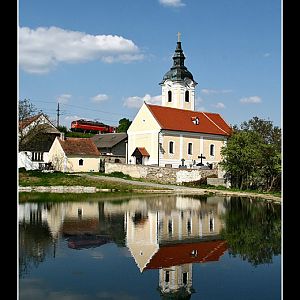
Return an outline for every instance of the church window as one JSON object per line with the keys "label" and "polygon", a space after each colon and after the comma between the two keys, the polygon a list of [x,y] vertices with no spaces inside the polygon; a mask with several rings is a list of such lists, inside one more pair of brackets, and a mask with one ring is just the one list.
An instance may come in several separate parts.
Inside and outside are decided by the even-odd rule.
{"label": "church window", "polygon": [[214,221],[213,217],[210,217],[209,220],[209,231],[212,232],[214,231]]}
{"label": "church window", "polygon": [[168,102],[172,102],[172,92],[170,91],[168,91]]}
{"label": "church window", "polygon": [[83,166],[83,159],[80,159],[79,162],[79,166]]}
{"label": "church window", "polygon": [[186,91],[185,94],[185,102],[189,102],[189,91]]}
{"label": "church window", "polygon": [[215,145],[211,144],[210,147],[210,156],[214,156],[215,154]]}
{"label": "church window", "polygon": [[173,224],[172,220],[169,220],[168,223],[168,231],[169,235],[172,235],[173,229]]}
{"label": "church window", "polygon": [[186,272],[182,273],[182,279],[183,285],[187,285],[188,278],[188,274],[189,273]]}
{"label": "church window", "polygon": [[168,277],[170,277],[169,274],[170,276],[169,271],[166,271],[165,274],[165,282],[168,283],[170,278]]}
{"label": "church window", "polygon": [[189,218],[187,221],[187,232],[189,236],[191,233],[191,221]]}
{"label": "church window", "polygon": [[191,155],[192,155],[192,143],[188,143],[188,154]]}
{"label": "church window", "polygon": [[169,143],[169,152],[170,154],[174,154],[174,143],[175,142],[171,141]]}

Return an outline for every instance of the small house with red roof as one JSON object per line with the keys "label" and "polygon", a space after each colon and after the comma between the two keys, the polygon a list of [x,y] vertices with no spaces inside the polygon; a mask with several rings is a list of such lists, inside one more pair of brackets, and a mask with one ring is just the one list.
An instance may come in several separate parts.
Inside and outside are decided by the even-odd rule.
{"label": "small house with red roof", "polygon": [[144,103],[137,114],[127,132],[128,136],[128,150],[127,163],[132,164],[136,164],[151,165],[176,168],[180,166],[190,167],[201,164],[210,164],[215,165],[221,161],[221,148],[225,145],[227,140],[231,133],[231,128],[219,113],[195,111],[195,88],[197,84],[192,75],[187,69],[184,64],[185,57],[182,50],[180,41],[179,40],[173,57],[173,65],[169,71],[164,75],[163,79],[160,83],[162,90],[161,105],[155,105]]}
{"label": "small house with red roof", "polygon": [[56,138],[53,143],[49,151],[49,160],[52,164],[55,170],[63,172],[99,172],[100,157],[100,153],[92,139],[88,138],[74,138],[64,137],[64,134],[61,134],[61,136]]}

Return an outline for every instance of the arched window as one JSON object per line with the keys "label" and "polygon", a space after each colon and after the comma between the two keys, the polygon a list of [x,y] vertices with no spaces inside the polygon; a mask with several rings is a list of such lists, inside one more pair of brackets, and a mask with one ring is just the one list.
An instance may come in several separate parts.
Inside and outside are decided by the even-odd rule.
{"label": "arched window", "polygon": [[83,159],[79,159],[79,166],[83,166]]}
{"label": "arched window", "polygon": [[168,102],[172,102],[172,92],[170,91],[168,91]]}
{"label": "arched window", "polygon": [[171,141],[169,143],[169,152],[170,154],[174,154],[174,143],[175,142]]}
{"label": "arched window", "polygon": [[215,154],[215,145],[211,144],[210,147],[210,156],[214,156]]}
{"label": "arched window", "polygon": [[185,102],[189,102],[189,91],[186,91],[185,94]]}

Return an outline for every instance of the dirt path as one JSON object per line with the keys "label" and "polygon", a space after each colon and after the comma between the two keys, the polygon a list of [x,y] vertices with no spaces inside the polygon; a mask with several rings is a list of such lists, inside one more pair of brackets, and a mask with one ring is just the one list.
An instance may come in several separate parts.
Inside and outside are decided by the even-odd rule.
{"label": "dirt path", "polygon": [[142,186],[153,187],[153,190],[135,190],[138,192],[155,193],[159,192],[166,193],[179,193],[202,194],[207,194],[211,193],[221,195],[225,195],[229,196],[232,195],[257,198],[262,198],[273,201],[282,203],[281,197],[271,195],[263,194],[257,194],[246,192],[240,192],[223,190],[211,189],[196,188],[180,186],[168,184],[161,184],[149,182],[144,182],[113,177],[104,176],[100,176],[85,174],[76,173],[76,175],[83,176],[90,178],[107,181],[118,182],[126,184],[138,185]]}

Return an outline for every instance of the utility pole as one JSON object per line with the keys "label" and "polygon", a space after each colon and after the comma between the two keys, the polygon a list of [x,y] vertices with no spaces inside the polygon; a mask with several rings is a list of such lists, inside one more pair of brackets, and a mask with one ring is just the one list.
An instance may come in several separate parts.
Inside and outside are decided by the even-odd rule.
{"label": "utility pole", "polygon": [[60,110],[59,107],[59,103],[58,101],[57,112],[57,128],[59,125],[59,117],[60,113],[59,115]]}

